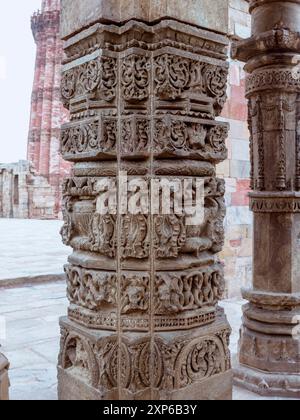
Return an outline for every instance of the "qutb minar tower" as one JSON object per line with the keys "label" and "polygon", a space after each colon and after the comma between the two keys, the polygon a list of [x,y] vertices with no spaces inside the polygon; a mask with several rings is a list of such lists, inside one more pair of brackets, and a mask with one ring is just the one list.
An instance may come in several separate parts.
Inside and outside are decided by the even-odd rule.
{"label": "qutb minar tower", "polygon": [[47,181],[50,186],[44,196],[45,201],[48,197],[53,203],[53,219],[59,215],[60,207],[60,186],[62,182],[62,178],[69,173],[69,164],[63,161],[59,154],[59,141],[61,124],[67,119],[67,114],[61,103],[60,92],[61,63],[62,59],[62,43],[59,36],[60,8],[60,0],[43,0],[41,10],[33,15],[32,20],[32,31],[37,47],[36,61],[31,106],[31,113],[28,143],[27,160],[33,164],[33,168],[36,174],[43,178],[43,182]]}

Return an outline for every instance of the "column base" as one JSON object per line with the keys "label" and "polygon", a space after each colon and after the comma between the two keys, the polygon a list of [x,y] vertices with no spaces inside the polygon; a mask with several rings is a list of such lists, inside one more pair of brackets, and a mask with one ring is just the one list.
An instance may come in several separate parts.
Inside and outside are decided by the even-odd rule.
{"label": "column base", "polygon": [[232,373],[230,361],[230,354],[228,349],[230,328],[225,316],[220,314],[217,321],[208,326],[187,331],[160,333],[155,333],[153,339],[147,334],[122,333],[121,338],[116,332],[93,330],[80,326],[66,318],[61,319],[62,336],[58,372],[58,394],[59,400],[181,400],[232,400]]}
{"label": "column base", "polygon": [[8,372],[9,364],[6,358],[1,354],[0,355],[0,401],[4,401],[9,399],[9,381]]}
{"label": "column base", "polygon": [[253,369],[240,364],[233,370],[234,380],[234,385],[255,393],[261,396],[268,397],[296,398],[300,398],[300,375],[285,374],[283,373],[279,374],[269,373]]}
{"label": "column base", "polygon": [[[157,391],[157,395],[153,399],[157,401],[161,400],[176,401],[211,400],[228,401],[232,401],[232,371],[227,372],[209,379],[202,383],[189,386],[183,390],[180,390],[169,393],[168,398],[164,398],[164,394]],[[75,378],[66,371],[60,367],[58,367],[58,393],[60,401],[77,401],[84,400],[88,401],[115,400],[119,400],[117,389],[105,395],[102,391],[92,387],[77,378]],[[148,393],[130,398],[121,398],[124,400],[150,400]]]}

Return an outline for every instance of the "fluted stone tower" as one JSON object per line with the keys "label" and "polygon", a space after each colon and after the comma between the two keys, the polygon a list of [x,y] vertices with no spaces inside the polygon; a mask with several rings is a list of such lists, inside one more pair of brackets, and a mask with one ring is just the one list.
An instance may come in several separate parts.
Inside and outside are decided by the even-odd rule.
{"label": "fluted stone tower", "polygon": [[[45,190],[40,195],[41,199],[52,203],[46,216],[54,218],[58,216],[60,208],[60,188],[61,180],[69,171],[69,165],[59,155],[59,140],[60,126],[67,118],[67,114],[62,106],[60,98],[60,83],[62,52],[62,44],[59,34],[60,8],[60,0],[43,0],[41,10],[33,15],[31,24],[33,34],[37,47],[36,63],[32,96],[27,158],[32,164],[36,175],[40,176],[40,185],[36,186]],[[38,217],[43,215],[36,214],[33,207],[30,217]]]}

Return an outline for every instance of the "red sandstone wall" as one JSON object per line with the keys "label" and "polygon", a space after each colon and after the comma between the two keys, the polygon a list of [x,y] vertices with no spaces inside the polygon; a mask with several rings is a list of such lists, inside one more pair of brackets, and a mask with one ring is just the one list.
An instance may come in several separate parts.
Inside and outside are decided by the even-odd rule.
{"label": "red sandstone wall", "polygon": [[[37,51],[31,105],[31,113],[29,130],[27,159],[32,163],[34,171],[39,178],[32,194],[32,200],[38,200],[30,202],[30,218],[57,218],[60,213],[61,202],[60,195],[60,187],[62,180],[70,171],[70,165],[60,157],[59,149],[60,127],[68,118],[67,111],[63,108],[60,98],[60,82],[62,55],[62,45],[59,32],[60,10],[60,0],[43,0],[41,12],[36,13],[32,18],[32,30],[36,43]],[[53,207],[51,212],[48,208]]]}

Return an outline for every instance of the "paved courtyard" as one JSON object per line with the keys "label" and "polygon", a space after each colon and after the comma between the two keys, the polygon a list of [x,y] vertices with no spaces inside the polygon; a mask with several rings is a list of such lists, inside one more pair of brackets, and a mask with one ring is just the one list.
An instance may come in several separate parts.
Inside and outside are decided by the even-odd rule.
{"label": "paved courtyard", "polygon": [[67,257],[70,253],[70,249],[62,244],[61,238],[59,232],[62,225],[61,221],[22,220],[13,219],[0,219],[0,284],[5,280],[11,279],[51,275],[63,274],[63,266],[66,262]]}
{"label": "paved courtyard", "polygon": [[[30,280],[36,276],[62,274],[70,249],[62,245],[59,231],[62,223],[57,221],[13,220],[0,219],[0,287],[0,330],[0,343],[4,346],[0,349],[9,358],[11,365],[10,374],[11,386],[10,395],[12,400],[57,400],[57,390],[56,368],[59,349],[59,317],[64,316],[67,312],[66,286],[64,281],[41,284],[31,284],[13,288],[3,287],[5,280],[19,278]],[[227,314],[233,330],[231,341],[233,360],[236,356],[239,330],[241,323],[241,307],[243,302],[239,300],[228,300],[221,303]],[[254,394],[235,388],[233,397],[237,400],[244,400],[263,399]]]}

